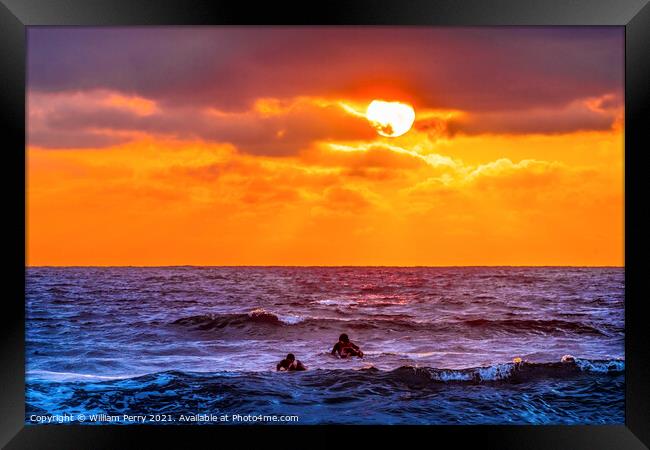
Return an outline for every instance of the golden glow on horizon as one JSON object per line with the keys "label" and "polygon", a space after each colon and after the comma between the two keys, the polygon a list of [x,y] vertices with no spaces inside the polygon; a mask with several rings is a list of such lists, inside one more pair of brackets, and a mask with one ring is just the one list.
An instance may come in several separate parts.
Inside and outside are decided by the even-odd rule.
{"label": "golden glow on horizon", "polygon": [[381,136],[390,137],[398,137],[408,132],[411,128],[415,120],[415,111],[410,105],[399,102],[388,102],[380,100],[373,100],[368,106],[366,113],[367,118],[371,124]]}

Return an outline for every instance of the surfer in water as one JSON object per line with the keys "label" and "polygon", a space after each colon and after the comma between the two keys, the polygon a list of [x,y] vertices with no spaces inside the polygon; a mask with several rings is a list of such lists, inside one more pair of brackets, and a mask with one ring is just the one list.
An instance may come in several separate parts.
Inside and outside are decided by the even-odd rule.
{"label": "surfer in water", "polygon": [[334,346],[331,353],[333,355],[337,355],[342,358],[345,358],[349,356],[357,356],[361,358],[363,357],[363,353],[358,346],[351,342],[347,334],[344,333],[340,335],[338,342]]}
{"label": "surfer in water", "polygon": [[293,354],[289,353],[286,358],[279,362],[276,367],[277,371],[303,371],[307,369],[301,361],[297,360]]}

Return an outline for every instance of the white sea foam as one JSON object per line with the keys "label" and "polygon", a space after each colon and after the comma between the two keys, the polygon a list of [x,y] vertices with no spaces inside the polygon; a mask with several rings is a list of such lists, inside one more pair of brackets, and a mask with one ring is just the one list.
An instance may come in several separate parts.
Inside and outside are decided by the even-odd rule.
{"label": "white sea foam", "polygon": [[328,306],[351,306],[359,304],[355,301],[350,299],[324,299],[322,300],[317,300],[315,303]]}
{"label": "white sea foam", "polygon": [[106,381],[122,379],[132,378],[144,375],[145,374],[133,374],[115,375],[111,376],[103,375],[86,374],[70,372],[60,372],[41,370],[34,370],[26,372],[26,377],[29,379],[38,379],[50,381],[64,382],[73,381]]}
{"label": "white sea foam", "polygon": [[592,361],[589,360],[576,358],[575,361],[576,364],[581,370],[589,372],[605,373],[610,372],[620,372],[624,371],[625,367],[625,361],[623,360]]}
{"label": "white sea foam", "polygon": [[276,317],[279,321],[289,325],[293,325],[304,321],[305,319],[304,317],[296,315],[284,314],[279,314],[272,312],[266,310],[262,308],[258,308],[249,312],[248,315],[252,317],[265,315],[272,316]]}
{"label": "white sea foam", "polygon": [[512,363],[504,363],[502,364],[496,364],[491,366],[457,370],[439,370],[432,372],[432,379],[440,381],[470,381],[474,380],[479,381],[495,381],[507,379],[511,376],[516,365]]}
{"label": "white sea foam", "polygon": [[293,325],[304,321],[305,319],[304,317],[298,316],[287,315],[283,315],[281,316],[277,316],[280,321],[287,324]]}

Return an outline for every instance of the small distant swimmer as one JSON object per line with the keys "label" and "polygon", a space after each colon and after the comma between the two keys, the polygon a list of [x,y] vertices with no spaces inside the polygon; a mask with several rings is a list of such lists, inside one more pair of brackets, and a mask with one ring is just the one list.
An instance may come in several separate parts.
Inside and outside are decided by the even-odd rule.
{"label": "small distant swimmer", "polygon": [[286,358],[279,362],[276,367],[277,371],[303,371],[307,369],[301,361],[297,360],[293,354],[289,353]]}
{"label": "small distant swimmer", "polygon": [[342,358],[345,358],[349,356],[357,356],[361,358],[363,357],[363,353],[358,346],[350,341],[348,335],[344,333],[340,335],[339,340],[334,346],[331,353],[333,355],[337,355]]}

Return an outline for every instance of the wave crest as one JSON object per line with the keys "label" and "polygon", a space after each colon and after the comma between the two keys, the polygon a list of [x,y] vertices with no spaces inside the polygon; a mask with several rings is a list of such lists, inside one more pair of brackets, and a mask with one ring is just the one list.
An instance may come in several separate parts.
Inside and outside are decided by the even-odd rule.
{"label": "wave crest", "polygon": [[[421,385],[433,383],[480,383],[503,382],[519,383],[545,379],[558,379],[594,375],[619,375],[625,371],[625,361],[621,359],[597,360],[575,358],[565,362],[557,362],[537,363],[524,361],[519,363],[500,363],[487,366],[451,369],[427,367],[404,366],[391,370],[381,370],[369,365],[359,369],[315,369],[300,373],[299,375],[317,378],[321,384],[338,383],[342,380],[349,382],[387,381]],[[141,382],[151,382],[162,379],[169,380],[179,379],[248,377],[257,378],[267,376],[283,375],[268,371],[258,372],[233,372],[229,371],[209,372],[189,372],[176,370],[139,375],[104,375],[54,372],[37,370],[26,373],[32,381],[57,382],[122,382],[130,380],[137,380]]]}
{"label": "wave crest", "polygon": [[252,328],[256,325],[275,327],[279,327],[285,325],[295,325],[305,320],[299,316],[279,316],[260,308],[253,310],[246,314],[207,314],[191,316],[178,319],[171,323],[174,325],[182,325],[193,329],[211,331],[215,330],[232,328],[239,329],[247,329]]}
{"label": "wave crest", "polygon": [[523,382],[543,378],[564,378],[585,373],[605,374],[603,373],[616,374],[624,373],[625,365],[624,360],[592,360],[576,358],[572,361],[547,363],[533,363],[529,362],[513,363],[503,363],[482,367],[477,367],[462,369],[444,369],[425,367],[404,366],[392,371],[397,377],[409,380],[420,377],[427,381],[440,382],[470,382],[474,383],[507,381],[514,382]]}
{"label": "wave crest", "polygon": [[215,330],[236,329],[262,333],[267,330],[285,326],[339,330],[344,328],[378,330],[389,329],[403,331],[442,333],[464,333],[471,332],[479,334],[572,334],[607,335],[618,330],[608,328],[601,329],[586,323],[560,320],[522,319],[471,319],[443,322],[426,322],[416,321],[405,315],[391,315],[387,314],[369,315],[363,319],[350,319],[305,317],[286,314],[282,315],[259,308],[246,313],[196,315],[175,320],[172,324],[185,326],[199,330]]}

